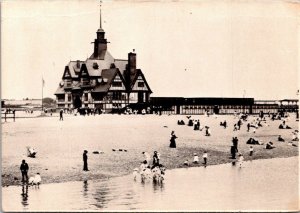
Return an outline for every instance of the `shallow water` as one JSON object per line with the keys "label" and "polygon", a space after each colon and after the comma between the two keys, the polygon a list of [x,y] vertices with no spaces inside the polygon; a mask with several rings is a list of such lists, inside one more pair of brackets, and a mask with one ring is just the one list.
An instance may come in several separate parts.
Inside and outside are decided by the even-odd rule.
{"label": "shallow water", "polygon": [[164,185],[155,185],[151,182],[147,182],[143,184],[138,180],[134,182],[132,176],[125,176],[102,181],[93,181],[73,182],[53,184],[43,184],[39,188],[31,187],[12,186],[2,188],[2,210],[7,211],[44,211],[71,210],[75,211],[90,210],[193,210],[297,210],[299,201],[298,190],[298,157],[292,157],[290,158],[272,159],[244,162],[242,168],[228,164],[204,167],[168,170],[166,174]]}

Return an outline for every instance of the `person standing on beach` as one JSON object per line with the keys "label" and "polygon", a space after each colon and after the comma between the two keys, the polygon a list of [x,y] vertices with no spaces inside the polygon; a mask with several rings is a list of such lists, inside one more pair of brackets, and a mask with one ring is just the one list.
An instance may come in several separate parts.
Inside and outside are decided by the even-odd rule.
{"label": "person standing on beach", "polygon": [[250,146],[249,151],[250,151],[249,155],[252,156],[253,154],[253,150],[254,152],[253,146]]}
{"label": "person standing on beach", "polygon": [[83,157],[84,166],[83,167],[83,171],[89,171],[88,168],[88,162],[87,164],[88,156],[87,155],[88,151],[86,150],[84,150]]}
{"label": "person standing on beach", "polygon": [[170,141],[170,148],[176,148],[176,141],[175,140],[177,137],[174,132],[175,131],[172,131],[170,137],[171,138]]}
{"label": "person standing on beach", "polygon": [[231,150],[230,150],[232,158],[232,159],[236,159],[236,156],[237,150],[235,146],[231,146]]}
{"label": "person standing on beach", "polygon": [[145,152],[142,152],[142,153],[144,156],[144,160],[146,160],[149,165],[150,162],[150,157],[149,153]]}
{"label": "person standing on beach", "polygon": [[20,166],[20,168],[22,175],[22,181],[24,184],[25,180],[24,180],[26,177],[26,182],[28,182],[28,173],[27,175],[29,168],[29,167],[27,163],[26,164],[25,160],[22,160],[22,162]]}
{"label": "person standing on beach", "polygon": [[198,164],[199,162],[199,158],[197,154],[198,153],[194,153],[194,156],[193,163]]}
{"label": "person standing on beach", "polygon": [[204,163],[202,164],[207,165],[207,161],[208,155],[206,151],[204,151],[203,157]]}
{"label": "person standing on beach", "polygon": [[232,141],[233,145],[237,151],[238,153],[238,138],[237,137],[233,137]]}
{"label": "person standing on beach", "polygon": [[151,169],[152,169],[157,166],[159,166],[159,159],[157,151],[154,151],[153,160],[153,165]]}
{"label": "person standing on beach", "polygon": [[239,158],[238,161],[241,169],[242,165],[242,164],[244,160],[244,158],[242,154],[239,154]]}
{"label": "person standing on beach", "polygon": [[63,109],[61,109],[60,112],[60,120],[64,121],[63,120]]}

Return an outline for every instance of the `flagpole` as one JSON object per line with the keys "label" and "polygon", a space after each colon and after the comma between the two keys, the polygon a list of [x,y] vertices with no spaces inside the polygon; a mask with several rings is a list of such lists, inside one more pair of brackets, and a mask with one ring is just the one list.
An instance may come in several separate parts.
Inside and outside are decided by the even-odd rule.
{"label": "flagpole", "polygon": [[43,94],[44,80],[42,76],[42,78],[42,113],[43,111]]}

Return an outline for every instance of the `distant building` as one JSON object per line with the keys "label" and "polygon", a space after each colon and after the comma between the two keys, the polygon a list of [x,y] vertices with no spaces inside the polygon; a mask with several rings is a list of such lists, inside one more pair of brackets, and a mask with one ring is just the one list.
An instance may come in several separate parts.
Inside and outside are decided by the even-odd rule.
{"label": "distant building", "polygon": [[150,105],[154,112],[159,112],[163,114],[178,114],[193,115],[205,114],[206,112],[218,114],[229,114],[238,113],[257,114],[261,112],[268,113],[276,113],[280,111],[289,112],[294,112],[298,111],[298,100],[294,99],[274,100],[254,100],[254,98],[207,98],[201,97],[191,98],[179,97],[150,97]]}
{"label": "distant building", "polygon": [[101,8],[100,10],[100,27],[96,33],[97,37],[94,41],[94,51],[92,55],[84,61],[70,61],[65,67],[62,79],[55,93],[57,105],[58,108],[96,108],[110,111],[114,108],[121,108],[132,103],[144,103],[149,101],[150,95],[152,92],[141,69],[137,69],[136,64],[136,55],[135,51],[128,53],[128,59],[114,59],[107,49],[107,40],[105,37],[105,32],[102,28],[101,21]]}
{"label": "distant building", "polygon": [[42,104],[42,100],[40,99],[31,99],[25,98],[27,99],[17,100],[13,99],[9,99],[3,100],[4,102],[4,106],[1,107],[6,107],[13,108],[15,107],[20,108],[37,108],[41,107]]}

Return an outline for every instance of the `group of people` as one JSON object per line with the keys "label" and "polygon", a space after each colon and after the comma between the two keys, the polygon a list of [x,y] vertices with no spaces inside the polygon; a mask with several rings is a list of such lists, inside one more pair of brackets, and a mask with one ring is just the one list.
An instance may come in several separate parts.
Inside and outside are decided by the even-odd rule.
{"label": "group of people", "polygon": [[279,125],[279,129],[291,129],[291,126],[290,128],[287,124],[286,126],[286,122],[287,121],[283,120],[282,124]]}
{"label": "group of people", "polygon": [[[202,165],[203,163],[206,167],[208,159],[208,155],[207,151],[204,151],[203,156],[202,154],[203,161]],[[193,156],[193,164],[199,164],[199,157],[197,153],[194,153]],[[189,160],[188,159],[182,164],[185,166],[190,166]]]}
{"label": "group of people", "polygon": [[165,172],[166,168],[160,163],[160,154],[156,151],[155,150],[152,158],[153,160],[152,162],[152,166],[150,166],[150,155],[146,152],[142,152],[143,156],[144,154],[144,159],[141,163],[140,167],[134,169],[133,174],[134,180],[138,180],[137,179],[139,176],[141,180],[141,182],[145,182],[151,180],[153,180],[154,183],[163,183]]}
{"label": "group of people", "polygon": [[[193,127],[193,130],[197,131],[198,130],[202,131],[205,127],[205,136],[211,136],[211,130],[209,126],[201,126],[200,124],[200,120],[198,119],[192,119],[191,116],[187,116],[188,120],[188,122],[187,126]],[[177,123],[179,125],[185,125],[185,122],[182,120],[178,120]],[[227,126],[226,121],[225,122],[225,126]],[[223,125],[222,121],[220,124],[221,125]]]}

